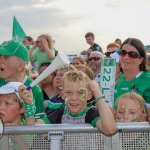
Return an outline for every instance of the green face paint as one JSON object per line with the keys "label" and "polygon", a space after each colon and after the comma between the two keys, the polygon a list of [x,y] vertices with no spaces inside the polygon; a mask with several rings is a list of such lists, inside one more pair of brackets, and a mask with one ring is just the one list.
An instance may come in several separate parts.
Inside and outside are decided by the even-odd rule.
{"label": "green face paint", "polygon": [[83,100],[87,100],[87,92],[85,88],[80,88],[80,90],[78,91],[83,92],[83,96],[80,98]]}
{"label": "green face paint", "polygon": [[67,97],[64,97],[65,103],[67,103],[68,99]]}
{"label": "green face paint", "polygon": [[138,119],[135,115],[135,118],[130,121],[132,122],[138,122]]}
{"label": "green face paint", "polygon": [[126,110],[128,108],[126,106],[122,106],[122,109]]}
{"label": "green face paint", "polygon": [[117,121],[120,121],[121,119],[121,117],[117,117]]}

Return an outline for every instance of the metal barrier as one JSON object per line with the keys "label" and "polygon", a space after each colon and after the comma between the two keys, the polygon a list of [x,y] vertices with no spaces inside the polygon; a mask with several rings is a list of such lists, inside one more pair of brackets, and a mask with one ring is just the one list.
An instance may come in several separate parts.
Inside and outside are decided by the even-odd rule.
{"label": "metal barrier", "polygon": [[145,122],[139,123],[117,123],[118,130],[115,135],[111,136],[106,136],[100,133],[97,129],[93,128],[90,124],[78,124],[72,125],[68,124],[46,125],[22,126],[7,126],[4,128],[4,132],[2,137],[0,141],[0,150],[150,150],[150,127],[149,123]]}

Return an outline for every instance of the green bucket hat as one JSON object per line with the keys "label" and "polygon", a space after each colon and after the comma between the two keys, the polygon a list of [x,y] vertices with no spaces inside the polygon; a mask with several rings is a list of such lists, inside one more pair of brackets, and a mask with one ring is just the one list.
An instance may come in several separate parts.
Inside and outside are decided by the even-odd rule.
{"label": "green bucket hat", "polygon": [[0,51],[0,55],[7,56],[16,56],[20,58],[26,62],[27,65],[29,62],[29,54],[27,48],[20,42],[13,40],[9,40],[11,41],[6,41],[1,44]]}

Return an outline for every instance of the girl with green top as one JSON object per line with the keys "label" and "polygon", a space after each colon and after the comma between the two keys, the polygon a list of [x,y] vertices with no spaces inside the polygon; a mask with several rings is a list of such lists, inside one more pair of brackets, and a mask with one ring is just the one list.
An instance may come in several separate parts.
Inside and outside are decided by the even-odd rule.
{"label": "girl with green top", "polygon": [[37,67],[39,67],[41,63],[47,62],[51,62],[50,63],[54,60],[55,56],[55,51],[53,47],[53,41],[50,35],[45,34],[41,34],[43,35],[40,35],[34,43],[32,47],[30,48],[29,52],[30,60],[31,62],[35,62],[37,65]]}

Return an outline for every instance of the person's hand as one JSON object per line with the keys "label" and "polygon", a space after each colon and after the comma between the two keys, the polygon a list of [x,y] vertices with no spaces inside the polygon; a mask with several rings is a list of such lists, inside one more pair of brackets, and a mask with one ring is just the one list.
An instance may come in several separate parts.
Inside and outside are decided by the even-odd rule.
{"label": "person's hand", "polygon": [[41,41],[45,49],[46,48],[48,47],[48,43],[46,39],[43,37],[41,37]]}
{"label": "person's hand", "polygon": [[101,95],[102,95],[102,94],[100,90],[99,84],[96,82],[98,81],[92,80],[88,83],[88,88],[89,86],[90,90],[94,96],[95,98]]}
{"label": "person's hand", "polygon": [[18,88],[19,95],[22,100],[27,104],[32,104],[33,100],[33,97],[31,89],[30,90],[26,90],[26,86],[22,85],[21,84]]}
{"label": "person's hand", "polygon": [[33,47],[34,48],[36,48],[38,46],[39,42],[37,39],[35,42],[34,40]]}

